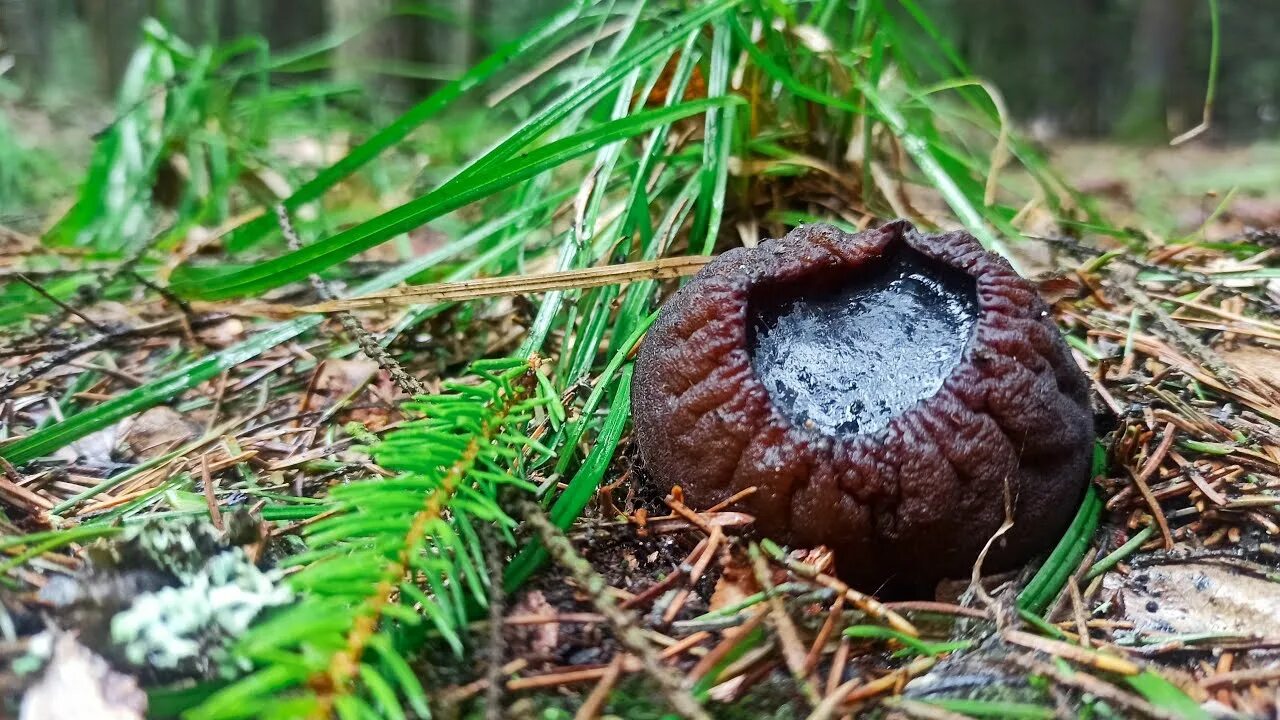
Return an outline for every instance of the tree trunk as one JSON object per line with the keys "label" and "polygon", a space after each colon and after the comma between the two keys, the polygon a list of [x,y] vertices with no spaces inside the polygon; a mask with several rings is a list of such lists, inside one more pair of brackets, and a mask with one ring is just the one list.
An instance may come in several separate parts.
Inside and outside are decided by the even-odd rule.
{"label": "tree trunk", "polygon": [[1186,46],[1187,19],[1190,12],[1189,0],[1142,0],[1138,13],[1133,40],[1133,50],[1130,68],[1130,92],[1116,129],[1118,136],[1134,140],[1162,140],[1168,137],[1168,113],[1181,56]]}
{"label": "tree trunk", "polygon": [[105,95],[112,96],[119,85],[140,37],[140,24],[148,9],[146,0],[86,0],[84,8],[99,72],[99,84]]}
{"label": "tree trunk", "polygon": [[329,28],[325,4],[309,0],[266,0],[262,10],[263,29],[274,51],[283,50],[322,36]]}
{"label": "tree trunk", "polygon": [[402,45],[395,23],[387,21],[395,4],[390,0],[328,0],[332,29],[349,38],[335,50],[332,68],[334,79],[340,82],[351,82],[362,86],[377,101],[399,101],[405,98],[405,86],[395,78],[378,72],[379,60],[403,58]]}
{"label": "tree trunk", "polygon": [[435,7],[452,15],[458,22],[432,22],[426,30],[431,62],[456,69],[468,67],[475,55],[476,45],[472,31],[476,23],[476,0],[444,0],[436,3]]}
{"label": "tree trunk", "polygon": [[47,0],[43,2],[30,2],[23,0],[0,0],[0,51],[12,56],[13,68],[7,75],[27,92],[35,91],[49,76],[54,26],[65,4],[59,0]]}

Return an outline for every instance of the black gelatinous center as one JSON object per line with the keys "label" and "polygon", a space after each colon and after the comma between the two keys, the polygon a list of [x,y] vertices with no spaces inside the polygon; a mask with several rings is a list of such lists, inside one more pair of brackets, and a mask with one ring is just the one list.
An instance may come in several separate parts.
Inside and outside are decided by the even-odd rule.
{"label": "black gelatinous center", "polygon": [[908,248],[901,248],[823,289],[792,288],[784,292],[757,291],[751,299],[752,330],[751,347],[753,366],[780,412],[798,426],[844,436],[876,432],[885,427],[892,418],[934,394],[959,360],[970,338],[978,311],[974,281],[955,270],[941,265]]}

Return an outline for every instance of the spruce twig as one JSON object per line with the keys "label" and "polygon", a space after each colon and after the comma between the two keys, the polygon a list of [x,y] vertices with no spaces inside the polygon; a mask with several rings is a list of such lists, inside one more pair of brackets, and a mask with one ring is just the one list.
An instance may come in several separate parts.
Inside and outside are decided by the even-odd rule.
{"label": "spruce twig", "polygon": [[532,390],[532,381],[527,371],[510,393],[499,395],[495,400],[490,417],[483,422],[478,433],[473,434],[454,462],[442,476],[437,487],[426,497],[420,510],[416,513],[396,558],[389,563],[347,636],[347,646],[333,656],[322,681],[312,680],[312,686],[319,688],[315,717],[326,718],[330,716],[337,698],[349,692],[359,671],[362,657],[377,629],[397,588],[412,568],[415,555],[421,551],[430,535],[432,526],[442,521],[445,513],[469,475],[473,472],[483,451],[506,430],[507,419],[514,406]]}
{"label": "spruce twig", "polygon": [[515,524],[496,501],[505,488],[531,493],[535,488],[511,468],[527,448],[543,456],[551,452],[525,433],[539,405],[544,403],[536,377],[539,359],[526,360],[484,360],[471,364],[470,372],[479,382],[447,383],[443,392],[407,403],[415,419],[402,424],[375,443],[372,452],[380,466],[396,474],[332,487],[325,502],[331,509],[306,529],[308,550],[288,560],[302,570],[289,576],[288,583],[299,595],[299,602],[250,630],[240,641],[240,653],[262,669],[219,691],[190,715],[195,720],[229,720],[246,716],[276,718],[399,715],[401,701],[423,717],[430,716],[427,696],[406,657],[404,629],[430,624],[461,658],[463,651],[462,631],[469,621],[467,596],[483,607],[491,601],[482,530],[506,534]]}

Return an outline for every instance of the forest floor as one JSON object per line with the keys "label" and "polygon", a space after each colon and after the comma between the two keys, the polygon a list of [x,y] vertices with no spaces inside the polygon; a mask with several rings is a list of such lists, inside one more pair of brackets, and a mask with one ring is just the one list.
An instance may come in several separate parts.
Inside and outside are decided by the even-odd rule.
{"label": "forest floor", "polygon": [[[1280,225],[1280,143],[1260,143],[1233,145],[1192,144],[1174,148],[1164,146],[1144,147],[1105,142],[1065,141],[1047,149],[1056,167],[1078,188],[1099,198],[1121,220],[1167,236],[1204,230],[1204,237],[1213,240],[1229,239],[1244,227],[1265,228]],[[1221,221],[1204,225],[1212,217]]]}
{"label": "forest floor", "polygon": [[[1032,571],[985,579],[984,590],[946,582],[932,598],[881,604],[830,576],[830,553],[821,548],[781,550],[754,544],[748,516],[729,507],[695,509],[633,481],[630,439],[625,432],[594,499],[567,536],[589,569],[564,558],[499,605],[501,633],[477,621],[465,643],[489,664],[484,672],[457,665],[438,638],[416,667],[442,718],[477,712],[477,699],[500,697],[512,717],[658,717],[673,699],[654,666],[681,678],[721,717],[836,717],[868,711],[895,717],[1075,717],[1081,703],[1099,717],[1274,717],[1280,698],[1280,313],[1280,145],[1145,150],[1095,143],[1060,143],[1051,150],[1057,164],[1118,217],[1144,220],[1141,246],[1117,238],[1053,239],[1021,245],[1081,367],[1093,380],[1107,462],[1095,481],[1103,508],[1100,523],[1080,525],[1077,561],[1040,619],[1028,620],[1013,601]],[[168,401],[90,434],[19,471],[6,461],[0,482],[5,580],[0,628],[0,693],[47,704],[91,677],[126,718],[134,681],[74,653],[54,654],[72,680],[16,674],[36,632],[53,625],[76,631],[81,643],[122,663],[109,649],[110,615],[137,593],[170,583],[136,558],[116,558],[117,570],[71,581],[95,547],[93,532],[53,552],[18,535],[74,528],[83,520],[143,518],[139,511],[161,501],[165,518],[188,517],[224,530],[248,521],[251,530],[210,540],[216,548],[238,543],[264,562],[315,519],[274,510],[276,497],[310,498],[375,468],[338,429],[356,421],[375,433],[403,422],[406,393],[332,314],[312,332],[227,368]],[[195,309],[162,296],[137,304],[88,294],[62,310],[42,330],[5,342],[4,424],[7,435],[22,435],[89,404],[111,399],[167,371],[179,350],[210,354],[249,339],[253,324],[232,310]],[[434,316],[390,347],[420,359],[408,369],[433,391],[469,359],[514,353],[532,317],[519,297],[472,310],[460,305]],[[29,233],[0,229],[0,272],[35,246]],[[394,325],[395,316],[376,310],[356,314],[364,329],[378,335]],[[150,686],[180,675],[172,666],[132,671]],[[619,625],[610,614],[616,606],[631,612],[631,625]],[[648,640],[649,656],[637,652],[628,632]],[[1190,707],[1165,692],[1171,685],[1193,701]],[[591,388],[569,388],[566,407]],[[153,713],[172,696],[152,694]],[[115,554],[129,556],[129,543],[116,540]],[[384,260],[370,259],[366,271],[385,269]]]}

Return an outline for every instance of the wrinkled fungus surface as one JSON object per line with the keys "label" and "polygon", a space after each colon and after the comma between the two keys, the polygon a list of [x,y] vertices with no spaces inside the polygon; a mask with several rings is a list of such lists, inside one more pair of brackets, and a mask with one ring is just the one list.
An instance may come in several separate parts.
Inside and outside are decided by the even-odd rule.
{"label": "wrinkled fungus surface", "polygon": [[940,578],[966,576],[982,547],[1003,522],[1006,484],[1014,500],[1014,527],[995,543],[984,567],[990,571],[1013,566],[1054,543],[1074,513],[1087,482],[1093,432],[1086,379],[1076,367],[1035,288],[964,232],[929,236],[901,221],[854,235],[824,225],[801,227],[783,238],[725,252],[667,302],[639,351],[633,388],[635,434],[646,475],[665,490],[679,484],[694,507],[706,507],[754,486],[739,506],[755,515],[758,532],[794,546],[827,545],[835,550],[839,574],[849,581],[902,595],[925,592]]}

